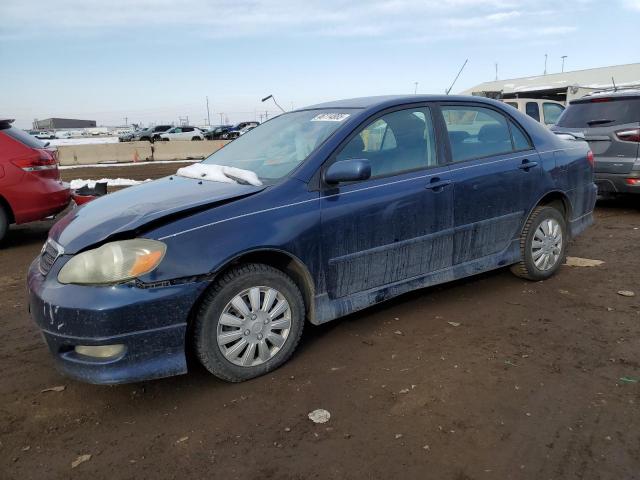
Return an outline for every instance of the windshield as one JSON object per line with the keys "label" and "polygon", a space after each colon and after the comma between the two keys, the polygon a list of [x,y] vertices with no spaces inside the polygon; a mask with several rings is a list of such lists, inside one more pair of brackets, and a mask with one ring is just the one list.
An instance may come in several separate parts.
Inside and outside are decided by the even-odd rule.
{"label": "windshield", "polygon": [[285,113],[249,131],[209,156],[203,163],[235,167],[255,172],[264,183],[271,183],[285,176],[299,165],[353,113],[354,109],[322,109]]}

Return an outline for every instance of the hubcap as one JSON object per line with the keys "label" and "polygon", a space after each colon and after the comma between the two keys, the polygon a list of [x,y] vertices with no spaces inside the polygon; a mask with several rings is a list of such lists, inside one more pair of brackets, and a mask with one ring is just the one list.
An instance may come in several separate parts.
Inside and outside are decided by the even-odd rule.
{"label": "hubcap", "polygon": [[558,221],[554,219],[545,219],[538,227],[535,232],[531,248],[532,258],[536,267],[542,271],[546,271],[554,267],[559,260],[562,250],[562,244],[563,240],[561,227]]}
{"label": "hubcap", "polygon": [[278,291],[272,288],[261,286],[255,286],[239,293],[226,305],[218,321],[217,334],[217,342],[220,349],[226,359],[236,365],[248,367],[262,364],[275,356],[284,344],[289,334],[291,326],[291,309],[285,297]]}

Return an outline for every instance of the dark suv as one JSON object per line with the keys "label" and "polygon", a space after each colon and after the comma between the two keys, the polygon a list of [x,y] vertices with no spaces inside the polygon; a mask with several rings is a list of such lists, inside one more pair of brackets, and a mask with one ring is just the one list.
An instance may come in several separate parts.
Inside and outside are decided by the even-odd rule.
{"label": "dark suv", "polygon": [[153,142],[156,136],[168,130],[174,126],[171,125],[158,125],[136,132],[131,141],[146,141]]}
{"label": "dark suv", "polygon": [[203,134],[207,140],[217,140],[222,138],[222,135],[229,131],[233,126],[231,125],[223,125],[212,128]]}
{"label": "dark suv", "polygon": [[556,132],[565,132],[575,134],[583,134],[595,156],[595,176],[600,194],[640,193],[640,90],[629,89],[596,93],[571,102],[552,130]]}

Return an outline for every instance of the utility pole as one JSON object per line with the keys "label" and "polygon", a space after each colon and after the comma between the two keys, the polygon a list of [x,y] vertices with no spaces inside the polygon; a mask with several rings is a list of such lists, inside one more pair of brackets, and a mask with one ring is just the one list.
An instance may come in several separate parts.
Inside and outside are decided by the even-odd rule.
{"label": "utility pole", "polygon": [[562,63],[562,67],[561,71],[564,72],[565,60],[567,57],[567,55],[563,55],[562,57],[561,55]]}
{"label": "utility pole", "polygon": [[495,80],[498,81],[498,64],[496,61],[495,66]]}
{"label": "utility pole", "polygon": [[125,121],[125,126],[129,125],[128,124],[128,117],[126,116],[124,117]]}
{"label": "utility pole", "polygon": [[208,96],[206,96],[206,100],[207,114],[207,125],[210,126],[210,118],[209,103]]}
{"label": "utility pole", "polygon": [[548,74],[547,73],[547,66],[548,54],[545,54],[544,72],[544,75]]}
{"label": "utility pole", "polygon": [[220,117],[220,125],[223,125],[224,123],[223,119],[224,113],[222,112],[219,113]]}
{"label": "utility pole", "polygon": [[418,82],[414,82],[414,95],[417,94]]}

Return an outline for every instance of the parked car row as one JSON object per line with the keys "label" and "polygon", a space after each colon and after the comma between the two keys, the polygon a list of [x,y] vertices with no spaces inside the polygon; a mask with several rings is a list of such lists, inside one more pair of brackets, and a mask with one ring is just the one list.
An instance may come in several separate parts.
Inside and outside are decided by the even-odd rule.
{"label": "parked car row", "polygon": [[218,140],[235,139],[259,125],[260,123],[256,121],[247,121],[232,125],[224,125],[212,127],[207,129],[191,126],[183,126],[161,125],[126,133],[119,136],[119,142],[140,141],[147,141],[152,142],[159,141],[182,140],[200,141],[201,140]]}

